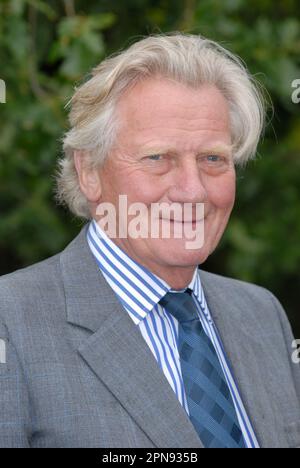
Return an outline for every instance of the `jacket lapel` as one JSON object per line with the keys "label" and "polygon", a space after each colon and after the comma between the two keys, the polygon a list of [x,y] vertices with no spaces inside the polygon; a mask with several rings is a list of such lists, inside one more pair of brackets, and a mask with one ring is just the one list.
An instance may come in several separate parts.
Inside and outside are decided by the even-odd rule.
{"label": "jacket lapel", "polygon": [[201,271],[201,280],[208,306],[219,333],[232,369],[241,397],[261,447],[274,447],[287,442],[278,440],[278,434],[276,429],[281,425],[277,419],[276,410],[272,406],[268,391],[268,364],[261,359],[264,355],[263,344],[257,337],[257,325],[251,321],[251,308],[255,306],[245,299],[244,307],[242,296],[238,302],[230,290],[214,275]]}
{"label": "jacket lapel", "polygon": [[204,448],[194,428],[162,372],[138,329],[121,305],[99,270],[86,242],[86,227],[79,235],[61,254],[61,267],[66,295],[67,319],[70,324],[90,330],[92,334],[82,342],[78,349],[80,355],[94,372],[152,441],[154,446],[161,447]]}

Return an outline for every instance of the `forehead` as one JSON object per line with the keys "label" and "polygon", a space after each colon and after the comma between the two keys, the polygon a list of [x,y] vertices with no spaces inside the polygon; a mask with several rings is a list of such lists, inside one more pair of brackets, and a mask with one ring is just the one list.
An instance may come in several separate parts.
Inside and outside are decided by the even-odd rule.
{"label": "forehead", "polygon": [[180,134],[181,138],[185,135],[189,138],[198,137],[204,134],[223,133],[229,132],[229,113],[228,104],[222,93],[213,85],[204,85],[197,90],[164,78],[146,79],[139,83],[125,93],[120,100],[117,107],[117,115],[119,119],[120,133],[137,140],[141,140],[145,137],[156,134],[165,138],[174,137],[174,133]]}

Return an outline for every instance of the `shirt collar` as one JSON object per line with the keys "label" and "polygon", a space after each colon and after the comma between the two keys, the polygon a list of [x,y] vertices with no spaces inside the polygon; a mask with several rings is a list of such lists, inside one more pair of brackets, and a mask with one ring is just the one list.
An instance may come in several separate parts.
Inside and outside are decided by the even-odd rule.
{"label": "shirt collar", "polygon": [[[186,288],[181,291],[174,290],[162,279],[134,260],[122,249],[111,240],[99,226],[95,220],[92,220],[87,231],[87,238],[89,246],[98,264],[99,268],[120,300],[123,305],[131,315],[135,323],[139,323],[158,303],[163,296],[168,292],[183,292]],[[192,279],[187,287],[191,289],[200,302],[202,289],[197,266]]]}

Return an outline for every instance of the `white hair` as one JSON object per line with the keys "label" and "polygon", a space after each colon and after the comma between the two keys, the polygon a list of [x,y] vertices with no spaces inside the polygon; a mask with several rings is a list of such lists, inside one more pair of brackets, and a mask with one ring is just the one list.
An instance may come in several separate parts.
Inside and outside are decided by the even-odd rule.
{"label": "white hair", "polygon": [[228,102],[235,164],[244,164],[256,154],[258,142],[264,127],[265,115],[265,105],[261,87],[249,73],[241,60],[218,43],[200,36],[180,33],[166,35],[156,35],[147,37],[135,43],[125,50],[106,59],[92,70],[91,78],[76,89],[70,102],[71,108],[69,116],[70,130],[64,135],[63,144],[64,156],[59,162],[59,168],[57,178],[57,199],[68,206],[75,215],[85,218],[90,218],[89,202],[81,191],[74,161],[74,150],[82,150],[86,155],[86,163],[91,167],[101,166],[108,155],[117,135],[118,122],[115,113],[117,102],[125,91],[141,80],[156,76],[168,78],[196,89],[206,84],[214,85],[221,91]]}

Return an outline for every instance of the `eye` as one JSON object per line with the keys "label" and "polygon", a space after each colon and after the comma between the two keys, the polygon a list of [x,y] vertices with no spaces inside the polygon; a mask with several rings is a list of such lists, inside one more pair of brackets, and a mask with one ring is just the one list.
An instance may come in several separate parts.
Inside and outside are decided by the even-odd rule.
{"label": "eye", "polygon": [[221,173],[225,171],[229,168],[230,163],[230,159],[226,155],[218,154],[214,154],[204,153],[201,157],[200,155],[199,163],[201,168],[211,174],[217,174]]}
{"label": "eye", "polygon": [[210,162],[219,162],[223,160],[223,158],[221,156],[217,155],[209,155],[206,157],[209,161]]}
{"label": "eye", "polygon": [[158,154],[152,154],[154,155],[149,155],[147,158],[153,161],[158,161],[162,159],[162,155]]}

